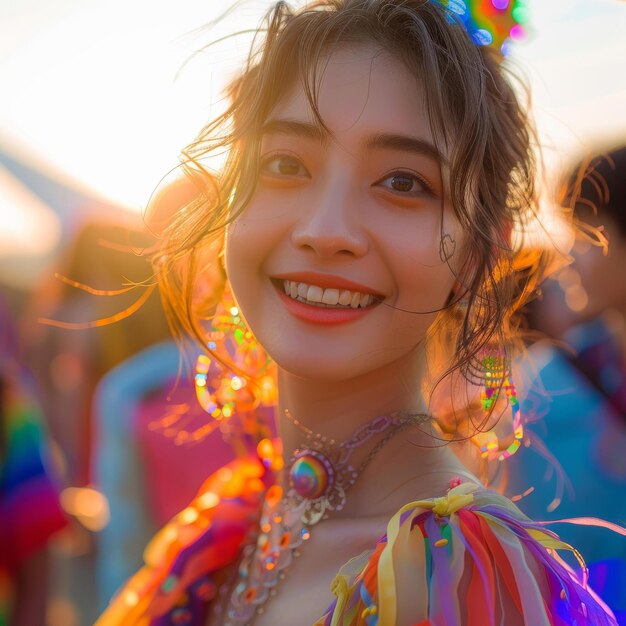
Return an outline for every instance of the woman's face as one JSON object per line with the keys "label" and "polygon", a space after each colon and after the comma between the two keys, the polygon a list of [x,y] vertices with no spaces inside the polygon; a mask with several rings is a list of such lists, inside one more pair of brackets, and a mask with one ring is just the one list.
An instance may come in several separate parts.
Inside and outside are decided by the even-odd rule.
{"label": "woman's face", "polygon": [[435,149],[419,82],[397,58],[367,45],[341,48],[327,59],[319,92],[319,111],[331,134],[317,125],[301,86],[294,88],[281,99],[265,123],[260,160],[260,181],[249,206],[229,227],[226,237],[226,266],[233,291],[249,327],[281,368],[304,378],[345,380],[410,359],[451,290],[464,238],[448,202],[445,157]]}

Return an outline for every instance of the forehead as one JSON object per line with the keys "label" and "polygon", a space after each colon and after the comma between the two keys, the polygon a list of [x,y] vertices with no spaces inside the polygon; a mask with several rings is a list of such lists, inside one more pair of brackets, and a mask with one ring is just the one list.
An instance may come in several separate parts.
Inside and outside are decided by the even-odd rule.
{"label": "forehead", "polygon": [[[432,135],[426,112],[424,93],[420,80],[394,55],[374,45],[357,44],[342,46],[321,59],[317,72],[319,86],[317,90],[319,112],[325,124],[335,136],[355,135],[359,133],[396,133],[409,134],[432,140]],[[293,119],[314,122],[314,115],[302,84],[298,81],[279,101],[269,116],[269,120],[280,119]]]}

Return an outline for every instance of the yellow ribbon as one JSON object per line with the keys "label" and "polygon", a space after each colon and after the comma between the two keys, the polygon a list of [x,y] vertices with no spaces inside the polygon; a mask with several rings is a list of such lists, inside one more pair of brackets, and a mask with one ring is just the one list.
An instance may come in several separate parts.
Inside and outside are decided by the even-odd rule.
{"label": "yellow ribbon", "polygon": [[339,574],[337,574],[331,583],[330,588],[331,593],[337,597],[337,603],[333,612],[331,626],[337,626],[341,623],[339,621],[342,617],[344,609],[348,601],[349,591],[349,587],[346,576]]}
{"label": "yellow ribbon", "polygon": [[[462,508],[472,503],[474,499],[473,493],[465,493],[466,490],[456,491],[465,485],[463,484],[449,491],[445,496],[434,499],[431,509],[436,515],[443,517],[448,517],[455,513]],[[472,491],[474,491],[476,487],[475,485],[470,485],[473,487]]]}
{"label": "yellow ribbon", "polygon": [[[393,563],[393,547],[400,535],[404,536],[410,532],[411,521],[413,517],[421,511],[431,511],[440,516],[449,516],[471,503],[474,499],[474,492],[480,487],[476,484],[467,482],[449,490],[446,496],[433,499],[415,501],[404,506],[393,516],[387,527],[387,543],[381,554],[378,567],[378,599],[379,613],[378,626],[395,626],[397,614],[396,584]],[[408,511],[413,511],[414,515],[410,515],[401,527],[400,519]],[[417,527],[412,532],[418,532]]]}
{"label": "yellow ribbon", "polygon": [[587,568],[584,558],[578,550],[569,544],[561,540],[555,538],[539,530],[529,528],[528,533],[542,545],[547,549],[560,550],[568,550],[574,555],[583,571],[586,572]]}

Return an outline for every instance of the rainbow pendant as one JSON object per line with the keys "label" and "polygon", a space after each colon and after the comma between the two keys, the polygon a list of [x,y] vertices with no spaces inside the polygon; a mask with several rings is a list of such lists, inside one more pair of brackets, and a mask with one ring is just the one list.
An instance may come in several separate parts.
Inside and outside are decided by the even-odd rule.
{"label": "rainbow pendant", "polygon": [[359,474],[386,440],[382,439],[357,470],[349,463],[353,451],[374,435],[393,427],[392,435],[413,422],[413,414],[397,414],[381,416],[362,426],[348,440],[338,443],[321,435],[302,425],[285,409],[285,416],[292,421],[296,427],[305,432],[306,440],[302,447],[296,450],[290,460],[288,467],[288,480],[289,488],[285,498],[289,503],[285,506],[290,510],[297,508],[302,511],[300,520],[305,527],[311,527],[327,516],[329,512],[342,510],[346,502],[346,491],[353,486]]}
{"label": "rainbow pendant", "polygon": [[318,451],[306,449],[297,453],[289,471],[290,484],[296,493],[302,498],[309,500],[317,500],[325,496],[334,486],[336,477],[333,465],[325,455]]}

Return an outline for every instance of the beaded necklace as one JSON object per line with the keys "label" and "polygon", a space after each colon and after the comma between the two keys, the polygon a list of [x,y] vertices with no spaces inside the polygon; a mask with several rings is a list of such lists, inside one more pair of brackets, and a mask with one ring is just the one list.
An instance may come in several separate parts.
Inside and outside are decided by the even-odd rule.
{"label": "beaded necklace", "polygon": [[[299,553],[298,549],[310,536],[310,528],[328,517],[329,512],[342,510],[346,502],[346,493],[377,454],[394,436],[412,424],[419,425],[430,419],[430,415],[404,411],[378,417],[360,428],[348,439],[340,443],[314,432],[296,419],[286,410],[285,415],[305,436],[303,445],[295,450],[287,466],[287,485],[283,488],[279,483],[269,488],[265,496],[257,538],[244,548],[236,579],[226,606],[218,609],[223,615],[223,626],[250,626],[256,615],[262,613],[269,598],[276,594],[276,588],[286,575],[285,570]],[[372,449],[357,469],[349,463],[354,451],[375,435],[388,431]]]}

